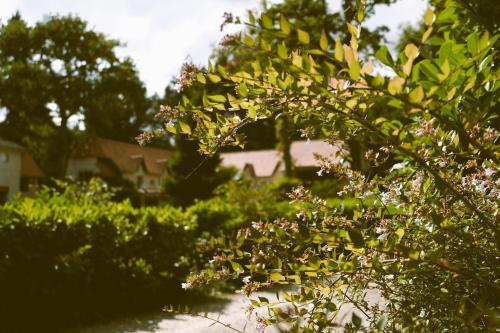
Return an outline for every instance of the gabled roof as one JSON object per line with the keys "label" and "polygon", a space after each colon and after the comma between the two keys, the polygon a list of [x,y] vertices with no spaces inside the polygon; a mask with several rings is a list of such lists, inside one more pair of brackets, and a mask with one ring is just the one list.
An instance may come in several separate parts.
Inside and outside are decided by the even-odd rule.
{"label": "gabled roof", "polygon": [[246,167],[251,167],[256,177],[271,177],[279,167],[281,163],[281,159],[278,151],[274,150],[257,150],[255,151],[248,151],[224,153],[220,154],[222,165],[239,169],[237,170],[242,170]]}
{"label": "gabled roof", "polygon": [[[222,161],[222,165],[230,167],[234,167],[241,171],[247,168],[251,168],[257,177],[271,177],[277,171],[283,171],[284,167],[281,161],[280,153],[276,150],[257,150],[255,151],[245,151],[224,153],[220,154]],[[334,163],[343,163],[341,155],[348,153],[341,142],[332,145],[322,140],[313,140],[309,141],[298,141],[292,142],[290,150],[294,168],[319,168],[319,162],[315,156],[318,155],[329,158]]]}
{"label": "gabled roof", "polygon": [[142,164],[146,172],[153,175],[161,175],[165,169],[166,163],[171,154],[169,151],[157,148],[145,147],[135,144],[126,143],[112,140],[99,138],[92,138],[84,146],[82,151],[75,157],[93,157],[107,159],[111,160],[122,173],[132,173],[137,171]]}
{"label": "gabled roof", "polygon": [[25,149],[21,146],[13,142],[0,138],[0,147],[4,147],[17,150],[23,150]]}
{"label": "gabled roof", "polygon": [[10,149],[17,150],[21,152],[21,177],[43,177],[45,176],[43,172],[39,167],[31,156],[25,149],[25,148],[18,144],[10,141],[6,140],[0,138],[0,147],[5,147]]}
{"label": "gabled roof", "polygon": [[309,141],[296,141],[292,142],[290,151],[294,167],[299,168],[304,168],[319,167],[319,163],[315,155],[319,155],[327,158],[334,163],[338,164],[342,163],[342,155],[346,155],[347,151],[341,142],[336,142],[334,146],[322,140],[311,140]]}
{"label": "gabled roof", "polygon": [[31,156],[25,151],[24,150],[21,154],[21,161],[22,159],[21,168],[21,176],[24,177],[29,177],[40,178],[45,176],[43,172],[36,163]]}

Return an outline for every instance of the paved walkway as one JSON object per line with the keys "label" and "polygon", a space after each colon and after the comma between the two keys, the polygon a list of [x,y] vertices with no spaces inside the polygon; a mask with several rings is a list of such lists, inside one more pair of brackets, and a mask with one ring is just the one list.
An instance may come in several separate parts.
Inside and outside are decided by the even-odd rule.
{"label": "paved walkway", "polygon": [[[118,321],[106,324],[93,326],[73,331],[72,333],[182,333],[234,333],[235,331],[217,324],[213,325],[213,322],[205,318],[186,315],[178,315],[174,316],[158,311],[158,313],[137,317],[133,317]],[[249,302],[245,296],[238,294],[226,294],[216,300],[206,304],[202,304],[192,309],[200,313],[207,312],[209,317],[214,318],[218,318],[221,322],[226,323],[239,330],[243,330],[247,333],[257,332],[256,326],[255,313],[250,319],[246,316],[245,312]],[[343,323],[351,320],[351,316],[353,309],[353,305],[345,304],[338,316],[339,323]],[[260,292],[252,295],[252,299],[258,296],[263,296],[268,298],[272,302],[276,300],[275,293],[267,292]],[[368,291],[367,298],[370,302],[378,302],[380,298],[377,291]],[[274,333],[279,331],[276,328],[270,327],[265,329],[265,333]],[[266,309],[260,309],[260,313],[264,316]],[[363,319],[363,314],[359,316]]]}

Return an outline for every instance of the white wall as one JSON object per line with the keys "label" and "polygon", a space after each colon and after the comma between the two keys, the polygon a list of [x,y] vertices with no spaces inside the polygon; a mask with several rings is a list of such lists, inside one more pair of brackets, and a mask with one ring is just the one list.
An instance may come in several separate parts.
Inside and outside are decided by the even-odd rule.
{"label": "white wall", "polygon": [[97,165],[97,159],[94,157],[90,157],[86,158],[73,158],[69,159],[68,164],[66,175],[73,178],[73,179],[78,181],[80,172],[90,171],[94,173],[94,174],[99,172]]}
{"label": "white wall", "polygon": [[162,176],[156,176],[146,173],[141,165],[135,173],[128,173],[123,175],[123,177],[131,181],[135,186],[138,190],[137,183],[137,178],[142,175],[143,179],[143,182],[141,187],[149,192],[154,192],[158,193],[161,189],[161,182]]}
{"label": "white wall", "polygon": [[14,194],[18,192],[20,188],[21,172],[21,152],[22,151],[5,147],[0,147],[0,154],[6,154],[8,158],[7,162],[0,161],[0,187],[8,187],[7,199],[11,198]]}

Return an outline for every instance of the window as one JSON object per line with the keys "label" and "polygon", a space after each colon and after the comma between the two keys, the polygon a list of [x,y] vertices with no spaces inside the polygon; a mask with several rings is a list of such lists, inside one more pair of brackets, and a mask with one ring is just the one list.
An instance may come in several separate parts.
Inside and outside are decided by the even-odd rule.
{"label": "window", "polygon": [[141,188],[143,185],[143,176],[137,176],[137,182],[136,180],[137,188]]}
{"label": "window", "polygon": [[151,179],[150,182],[150,186],[155,186],[155,180]]}

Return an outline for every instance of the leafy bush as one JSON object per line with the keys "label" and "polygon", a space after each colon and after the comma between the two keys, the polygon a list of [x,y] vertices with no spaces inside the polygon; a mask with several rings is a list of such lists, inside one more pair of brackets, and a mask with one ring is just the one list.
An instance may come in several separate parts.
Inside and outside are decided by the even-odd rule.
{"label": "leafy bush", "polygon": [[[322,159],[322,172],[342,176],[348,181],[341,191],[358,201],[347,214],[301,187],[293,191],[292,198],[301,208],[296,217],[259,222],[238,232],[207,270],[191,275],[187,283],[192,286],[228,279],[245,280],[242,290],[247,293],[275,284],[294,284],[297,288],[281,293],[281,302],[270,303],[264,298],[251,302],[255,306],[268,306],[270,316],[259,318],[260,328],[276,323],[303,332],[329,332],[339,330],[339,307],[348,302],[356,309],[351,322],[341,324],[346,332],[491,332],[500,330],[500,291],[498,201],[500,197],[498,106],[500,88],[498,58],[498,25],[485,25],[485,14],[477,9],[495,7],[494,1],[434,0],[424,16],[418,45],[409,42],[395,59],[384,45],[375,54],[377,63],[389,67],[394,75],[388,78],[373,72],[374,64],[357,50],[364,37],[359,28],[364,16],[364,1],[356,1],[359,7],[348,26],[350,41],[339,39],[333,44],[327,39],[337,31],[323,32],[317,41],[298,24],[294,28],[285,17],[249,16],[249,30],[231,38],[232,47],[256,50],[248,67],[233,69],[211,64],[207,70],[192,70],[191,77],[208,86],[217,83],[231,91],[226,95],[207,95],[201,104],[187,96],[178,104],[168,122],[170,131],[188,132],[200,142],[200,148],[209,154],[217,151],[222,143],[240,145],[244,141],[234,133],[246,124],[260,119],[288,117],[305,133],[319,132],[328,134],[330,142],[360,138],[374,151],[366,151],[367,168],[378,172],[363,174],[338,165],[327,158]],[[384,301],[376,305],[368,303],[365,296],[371,288],[380,293]],[[186,119],[198,119],[187,131],[182,125]],[[285,312],[282,301],[290,305]]]}
{"label": "leafy bush", "polygon": [[290,206],[288,200],[286,200],[286,195],[292,188],[301,183],[297,180],[284,178],[280,178],[273,182],[269,183],[258,183],[252,180],[248,179],[233,180],[221,186],[215,190],[215,196],[210,199],[202,201],[196,201],[194,205],[190,206],[186,210],[187,215],[191,222],[196,223],[196,227],[199,232],[205,232],[206,237],[217,235],[223,235],[227,236],[238,229],[246,225],[249,225],[252,221],[271,220],[281,216],[285,216],[293,215],[294,211]]}
{"label": "leafy bush", "polygon": [[60,184],[61,193],[45,188],[33,198],[16,198],[0,208],[0,320],[2,327],[9,327],[7,331],[28,330],[24,325],[33,325],[37,328],[57,329],[71,323],[104,317],[117,312],[141,309],[145,306],[159,305],[181,293],[180,282],[190,269],[189,257],[195,240],[191,224],[187,224],[182,210],[170,207],[134,209],[128,201],[118,203],[110,201],[112,194],[103,183],[94,180],[84,187]]}

